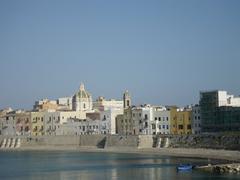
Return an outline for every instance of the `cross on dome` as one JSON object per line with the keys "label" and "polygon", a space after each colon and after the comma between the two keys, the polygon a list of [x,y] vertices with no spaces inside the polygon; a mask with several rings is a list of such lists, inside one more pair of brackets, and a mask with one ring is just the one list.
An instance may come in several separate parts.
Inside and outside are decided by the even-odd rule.
{"label": "cross on dome", "polygon": [[80,89],[82,92],[85,88],[84,89],[84,84],[82,82],[80,85]]}

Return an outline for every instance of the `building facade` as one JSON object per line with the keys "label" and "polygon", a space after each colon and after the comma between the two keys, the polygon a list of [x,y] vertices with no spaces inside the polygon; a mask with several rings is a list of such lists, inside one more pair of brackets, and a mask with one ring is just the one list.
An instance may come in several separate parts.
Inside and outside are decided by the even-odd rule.
{"label": "building facade", "polygon": [[169,110],[164,107],[154,107],[153,110],[153,120],[151,121],[152,129],[152,133],[153,135],[158,134],[170,134],[170,110]]}
{"label": "building facade", "polygon": [[15,115],[16,129],[16,135],[21,136],[30,136],[31,134],[31,116],[30,112],[20,111],[18,113],[17,111]]}
{"label": "building facade", "polygon": [[123,109],[112,108],[104,111],[100,111],[100,113],[101,127],[100,125],[101,134],[116,134],[116,118],[118,115],[122,115],[123,113]]}
{"label": "building facade", "polygon": [[41,111],[43,112],[39,111],[41,112],[32,112],[30,113],[31,121],[31,135],[34,136],[41,136],[45,135],[44,124],[44,113],[46,112]]}
{"label": "building facade", "polygon": [[199,101],[201,111],[202,127],[202,131],[204,132],[208,132],[239,131],[240,129],[240,115],[239,117],[240,111],[239,113],[240,107],[240,97],[234,97],[233,95],[229,95],[226,91],[222,91],[216,90],[214,91],[210,91],[200,92],[200,103]]}
{"label": "building facade", "polygon": [[59,128],[57,130],[57,135],[80,135],[95,134],[99,134],[101,133],[100,128],[100,120],[84,119],[73,118],[69,118],[66,123],[61,124]]}
{"label": "building facade", "polygon": [[93,104],[93,109],[96,110],[102,111],[112,109],[112,108],[119,109],[123,109],[123,100],[117,100],[113,99],[107,100],[103,97],[101,95]]}
{"label": "building facade", "polygon": [[201,118],[200,107],[199,105],[196,105],[192,106],[192,126],[191,124],[192,128],[192,134],[201,134]]}
{"label": "building facade", "polygon": [[7,135],[12,136],[16,135],[16,112],[14,111],[10,111],[12,112],[7,112],[4,116],[0,117],[1,123],[1,128],[2,126],[1,133],[2,135],[9,136]]}
{"label": "building facade", "polygon": [[170,122],[171,128],[170,130],[171,134],[191,134],[192,132],[191,126],[192,110],[189,108],[185,108],[181,109],[176,107],[170,107]]}

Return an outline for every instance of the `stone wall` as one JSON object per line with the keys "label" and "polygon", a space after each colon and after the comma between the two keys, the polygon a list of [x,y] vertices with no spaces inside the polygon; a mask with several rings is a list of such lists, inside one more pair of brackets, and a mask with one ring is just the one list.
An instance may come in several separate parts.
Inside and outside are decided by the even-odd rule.
{"label": "stone wall", "polygon": [[154,137],[151,135],[139,135],[138,144],[138,148],[152,148],[153,147]]}
{"label": "stone wall", "polygon": [[0,145],[4,138],[21,138],[21,147],[42,146],[70,146],[78,148],[79,147],[111,148],[165,148],[171,147],[176,148],[200,148],[219,149],[236,150],[240,150],[240,135],[208,135],[171,135],[165,136],[137,135],[129,135],[125,136],[117,135],[92,135],[70,136],[41,136],[37,137],[5,136],[0,136]]}
{"label": "stone wall", "polygon": [[204,134],[200,135],[178,135],[160,136],[156,136],[154,142],[158,142],[161,136],[163,143],[167,137],[169,142],[168,147],[181,148],[202,148],[219,149],[236,150],[240,150],[240,135],[229,135],[211,134]]}
{"label": "stone wall", "polygon": [[137,135],[128,135],[126,136],[122,135],[124,136],[116,135],[108,135],[107,138],[105,148],[119,148],[126,147],[137,148],[138,146],[139,139]]}

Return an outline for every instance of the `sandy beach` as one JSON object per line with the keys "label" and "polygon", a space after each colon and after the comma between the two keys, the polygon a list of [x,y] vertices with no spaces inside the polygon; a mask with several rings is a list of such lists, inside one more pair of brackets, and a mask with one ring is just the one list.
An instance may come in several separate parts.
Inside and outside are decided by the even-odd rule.
{"label": "sandy beach", "polygon": [[101,149],[93,147],[85,147],[65,146],[33,146],[29,147],[23,147],[16,149],[1,149],[1,151],[69,151],[90,152],[96,152],[109,153],[107,152],[116,153],[130,153],[151,154],[167,156],[182,157],[203,158],[214,159],[225,160],[235,162],[240,162],[240,151],[221,150],[209,149],[203,149],[181,148],[158,148],[160,149],[152,148],[145,148],[141,149],[133,148],[111,148]]}

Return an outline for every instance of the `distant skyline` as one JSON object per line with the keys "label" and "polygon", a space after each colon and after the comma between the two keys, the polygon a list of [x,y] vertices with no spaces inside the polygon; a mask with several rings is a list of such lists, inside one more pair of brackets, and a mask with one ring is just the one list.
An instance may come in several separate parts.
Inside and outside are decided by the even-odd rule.
{"label": "distant skyline", "polygon": [[147,1],[137,0],[130,1],[126,0],[119,1],[109,0],[104,1],[58,0],[44,0],[40,1],[32,0],[0,0],[0,109],[7,107],[31,109],[35,101],[44,98],[55,99],[61,97],[73,95],[78,89],[81,82],[85,83],[85,87],[91,94],[95,100],[99,95],[108,98],[120,99],[126,89],[132,94],[133,104],[176,105],[181,106],[198,103],[200,91],[218,89],[225,90],[234,95],[240,95],[240,1],[236,0],[205,0],[197,1],[193,0],[169,1],[151,0]]}

